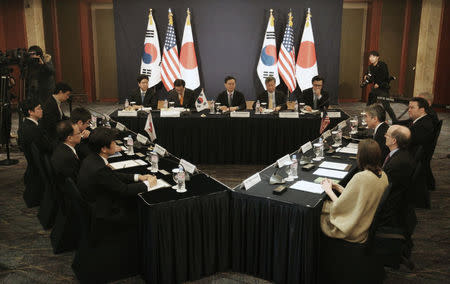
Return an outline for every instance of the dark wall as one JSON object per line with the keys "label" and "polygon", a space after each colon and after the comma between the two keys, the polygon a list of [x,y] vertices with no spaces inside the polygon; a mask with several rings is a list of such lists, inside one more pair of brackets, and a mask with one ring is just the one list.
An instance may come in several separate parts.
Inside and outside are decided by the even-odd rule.
{"label": "dark wall", "polygon": [[[278,50],[281,43],[289,9],[292,8],[294,19],[295,47],[297,52],[303,29],[307,7],[311,8],[313,30],[315,39],[319,73],[326,77],[326,88],[330,91],[332,103],[337,103],[337,94],[339,67],[339,54],[341,27],[342,1],[328,0],[282,0],[276,1],[260,0],[244,1],[240,0],[218,1],[193,0],[188,3],[181,0],[160,1],[151,3],[145,0],[126,1],[122,0],[114,0],[114,11],[118,75],[119,97],[123,100],[129,93],[131,89],[137,87],[135,78],[138,74],[148,16],[148,9],[152,8],[158,31],[161,49],[163,47],[168,19],[168,8],[172,8],[178,47],[180,48],[186,15],[186,9],[190,7],[192,14],[192,23],[198,63],[200,68],[200,80],[208,99],[215,99],[218,93],[224,89],[223,80],[226,75],[231,74],[237,78],[237,89],[244,93],[247,100],[253,100],[256,94],[264,89],[255,74],[270,8],[274,9]],[[165,97],[162,91],[160,98]]]}

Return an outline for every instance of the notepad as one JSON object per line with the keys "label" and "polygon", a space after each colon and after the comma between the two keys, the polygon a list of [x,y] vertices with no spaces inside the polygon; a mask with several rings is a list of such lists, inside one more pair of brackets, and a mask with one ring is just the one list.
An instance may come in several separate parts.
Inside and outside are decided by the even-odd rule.
{"label": "notepad", "polygon": [[144,181],[144,183],[147,187],[149,192],[160,188],[170,187],[171,185],[165,181],[161,179],[157,179],[157,184],[155,186],[151,187],[149,187],[149,185],[148,180]]}
{"label": "notepad", "polygon": [[322,186],[313,182],[310,182],[302,180],[295,183],[291,186],[289,187],[292,189],[319,194],[323,193],[324,191],[322,188]]}
{"label": "notepad", "polygon": [[353,154],[356,155],[358,150],[359,149],[355,148],[344,147],[335,151],[337,152],[349,154]]}
{"label": "notepad", "polygon": [[147,165],[147,163],[141,160],[125,160],[127,161],[123,161],[112,163],[109,165],[115,170],[127,168],[139,166],[143,166]]}
{"label": "notepad", "polygon": [[313,174],[315,175],[341,179],[345,177],[346,176],[348,172],[346,171],[328,170],[330,169],[318,168]]}
{"label": "notepad", "polygon": [[332,162],[324,161],[318,166],[321,168],[327,168],[337,170],[348,170],[349,164],[341,163]]}

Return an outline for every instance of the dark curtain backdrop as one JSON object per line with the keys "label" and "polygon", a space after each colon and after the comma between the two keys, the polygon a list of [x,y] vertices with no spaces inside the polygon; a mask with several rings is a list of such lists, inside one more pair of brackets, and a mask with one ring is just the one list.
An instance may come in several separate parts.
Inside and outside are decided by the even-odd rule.
{"label": "dark curtain backdrop", "polygon": [[[319,74],[326,78],[325,87],[330,93],[332,103],[337,103],[342,5],[342,0],[280,0],[276,1],[262,0],[230,0],[226,1],[200,0],[183,1],[179,0],[156,1],[140,0],[114,0],[115,37],[116,41],[119,97],[122,102],[137,85],[136,78],[140,69],[140,63],[148,17],[149,8],[153,8],[153,14],[158,31],[160,45],[163,49],[168,19],[168,8],[172,9],[178,48],[180,50],[187,8],[191,10],[192,25],[201,83],[208,99],[215,99],[218,93],[224,90],[223,79],[227,74],[237,77],[237,89],[245,94],[246,100],[254,100],[256,94],[264,90],[257,76],[256,71],[270,9],[274,9],[275,27],[278,51],[282,40],[289,10],[292,9],[294,20],[295,48],[297,53],[303,29],[307,8],[311,8],[312,20]],[[164,99],[166,92],[160,82],[158,89],[160,99]],[[280,84],[279,89],[287,90],[284,84]]]}

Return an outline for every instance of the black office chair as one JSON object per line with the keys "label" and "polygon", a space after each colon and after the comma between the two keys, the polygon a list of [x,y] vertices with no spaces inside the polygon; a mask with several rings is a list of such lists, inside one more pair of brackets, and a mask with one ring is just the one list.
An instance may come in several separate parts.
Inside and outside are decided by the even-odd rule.
{"label": "black office chair", "polygon": [[38,212],[38,218],[40,222],[44,229],[51,229],[54,225],[58,207],[57,204],[57,197],[55,191],[56,191],[55,176],[54,170],[50,162],[49,156],[45,154],[41,156],[42,164],[45,174],[45,178],[44,182],[46,185],[45,189]]}
{"label": "black office chair", "polygon": [[435,188],[435,179],[432,172],[430,164],[432,158],[436,147],[437,143],[441,130],[443,122],[443,120],[439,120],[437,124],[435,129],[434,134],[430,156],[427,160],[427,181],[428,189],[430,190],[434,190]]}
{"label": "black office chair", "polygon": [[[56,182],[56,192],[58,209],[54,226],[51,231],[50,238],[54,254],[75,250],[76,249],[81,238],[81,232],[82,232],[79,214],[86,214],[81,209],[74,204],[78,193],[74,191],[73,187],[66,186],[66,181],[61,179],[63,177],[57,177]],[[87,208],[87,204],[83,206]],[[89,216],[85,216],[85,218],[89,218]]]}
{"label": "black office chair", "polygon": [[[322,234],[320,248],[320,266],[321,272],[319,276],[319,283],[382,283],[385,276],[383,264],[374,253],[374,238],[380,212],[386,201],[391,189],[391,184],[385,190],[381,198],[369,230],[368,240],[364,243],[353,243],[343,240],[329,237]],[[343,261],[338,261],[340,259]]]}
{"label": "black office chair", "polygon": [[33,156],[31,152],[24,152],[27,162],[27,166],[26,170],[24,174],[24,182],[25,188],[23,194],[23,198],[27,207],[30,208],[35,207],[40,205],[44,191],[44,185],[41,179],[39,169],[37,165],[39,164],[33,160]]}
{"label": "black office chair", "polygon": [[74,183],[68,178],[65,187],[75,207],[77,213],[80,217],[81,231],[81,237],[72,264],[72,268],[80,283],[103,283],[117,280],[137,275],[139,270],[138,263],[139,259],[138,246],[138,231],[137,226],[123,227],[116,224],[99,220],[95,220],[95,207],[84,201]]}

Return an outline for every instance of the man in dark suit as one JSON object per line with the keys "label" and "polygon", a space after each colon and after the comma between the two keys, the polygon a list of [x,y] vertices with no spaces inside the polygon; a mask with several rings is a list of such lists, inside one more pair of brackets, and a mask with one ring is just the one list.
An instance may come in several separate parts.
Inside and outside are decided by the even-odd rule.
{"label": "man in dark suit", "polygon": [[158,102],[158,98],[156,93],[155,88],[149,88],[148,85],[149,79],[147,75],[139,75],[137,79],[138,85],[138,87],[136,91],[132,93],[128,100],[131,102],[135,102],[136,104],[137,105],[146,107],[150,107],[155,110],[157,109]]}
{"label": "man in dark suit", "polygon": [[323,90],[324,78],[318,75],[312,78],[312,83],[313,87],[305,90],[301,93],[297,95],[297,101],[305,103],[305,111],[318,110],[326,110],[329,106],[329,93]]}
{"label": "man in dark suit", "polygon": [[408,146],[411,133],[407,127],[396,125],[392,125],[385,134],[386,138],[386,144],[389,148],[390,152],[386,157],[383,165],[383,169],[392,185],[392,188],[381,214],[384,225],[395,227],[407,228],[412,234],[416,221],[414,209],[412,205],[412,197],[414,193],[411,192],[412,186],[412,182],[411,178],[413,175],[415,167],[415,162],[408,150]]}
{"label": "man in dark suit", "polygon": [[43,116],[41,122],[44,131],[48,137],[55,146],[57,142],[56,128],[56,124],[62,120],[69,119],[65,115],[61,108],[61,103],[66,101],[69,97],[72,90],[68,84],[61,82],[57,82],[56,86],[52,96],[48,98],[44,105],[42,106],[43,112]]}
{"label": "man in dark suit", "polygon": [[427,92],[423,92],[418,95],[418,97],[424,98],[428,103],[428,108],[426,111],[428,115],[430,115],[433,121],[433,124],[436,126],[439,121],[438,115],[437,115],[436,111],[432,108],[433,100],[433,96],[431,93]]}
{"label": "man in dark suit", "polygon": [[51,162],[57,177],[62,185],[66,177],[67,178],[71,178],[76,183],[80,166],[80,161],[75,148],[81,141],[81,133],[77,124],[72,124],[71,120],[65,120],[58,123],[56,129],[57,134],[60,142],[52,153]]}
{"label": "man in dark suit", "polygon": [[256,103],[259,100],[260,103],[267,103],[267,108],[276,111],[278,111],[287,109],[287,95],[282,92],[276,89],[276,81],[274,77],[269,76],[265,79],[266,91],[265,91],[257,96],[256,100],[253,105],[253,109],[255,109]]}
{"label": "man in dark suit", "polygon": [[383,161],[389,152],[389,148],[386,145],[386,140],[385,135],[389,127],[389,125],[385,122],[386,118],[386,113],[382,105],[377,104],[373,104],[366,108],[366,120],[368,128],[374,130],[373,138],[379,145],[381,150],[382,156]]}
{"label": "man in dark suit", "polygon": [[72,123],[77,125],[79,130],[81,133],[81,142],[75,146],[76,152],[80,160],[82,160],[90,154],[91,152],[88,142],[89,142],[90,128],[89,128],[91,121],[91,114],[86,108],[79,107],[72,110],[70,119]]}
{"label": "man in dark suit", "polygon": [[168,101],[170,102],[174,102],[175,107],[182,107],[190,109],[195,108],[195,102],[197,98],[196,97],[193,90],[186,88],[185,87],[185,81],[181,79],[176,79],[174,82],[174,89],[171,90],[168,95]]}
{"label": "man in dark suit", "polygon": [[89,141],[93,153],[84,159],[81,165],[77,183],[81,194],[87,201],[94,204],[95,211],[94,214],[96,218],[106,221],[113,221],[129,223],[134,223],[137,221],[136,208],[136,199],[134,198],[138,193],[147,191],[148,187],[142,182],[148,180],[150,186],[156,185],[156,178],[151,175],[126,174],[114,171],[109,166],[107,158],[116,152],[115,135],[114,131],[110,129],[102,127],[98,127],[92,131]]}
{"label": "man in dark suit", "polygon": [[48,153],[52,150],[49,145],[48,140],[39,126],[39,121],[42,117],[43,113],[38,100],[34,100],[28,99],[21,103],[21,110],[25,118],[18,130],[18,142],[20,147],[24,154],[27,161],[27,167],[24,176],[25,192],[24,190],[23,197],[27,206],[31,207],[39,205],[43,192],[44,186],[39,174],[39,169],[34,166],[31,150],[31,146],[33,142],[41,152]]}
{"label": "man in dark suit", "polygon": [[429,108],[427,101],[424,99],[419,97],[415,97],[410,100],[408,112],[411,120],[412,121],[410,125],[411,137],[410,149],[412,153],[416,153],[418,147],[423,146],[423,155],[422,160],[426,177],[428,189],[434,189],[435,185],[434,178],[431,170],[430,163],[432,157],[434,134],[435,136],[435,125],[433,122],[433,118],[426,112]]}
{"label": "man in dark suit", "polygon": [[220,109],[225,112],[226,111],[231,111],[246,110],[246,103],[244,95],[235,89],[236,87],[236,79],[231,76],[227,76],[224,81],[224,83],[226,90],[220,93],[217,97],[215,102],[221,104]]}

